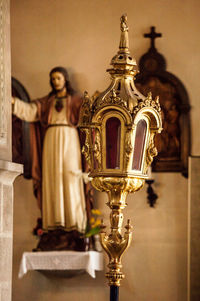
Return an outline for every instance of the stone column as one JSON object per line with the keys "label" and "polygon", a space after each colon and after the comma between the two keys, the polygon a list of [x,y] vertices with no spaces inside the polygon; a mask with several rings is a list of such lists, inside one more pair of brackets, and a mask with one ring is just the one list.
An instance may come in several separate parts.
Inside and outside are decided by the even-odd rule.
{"label": "stone column", "polygon": [[22,165],[17,164],[0,160],[0,301],[11,301],[12,276],[12,267],[13,233],[13,183],[16,177],[23,172]]}
{"label": "stone column", "polygon": [[16,176],[22,173],[22,165],[12,163],[12,153],[11,120],[11,78],[10,55],[10,0],[0,0],[0,301],[11,301],[12,277],[12,257],[13,235],[13,183]]}
{"label": "stone column", "polygon": [[11,143],[12,139],[11,134],[11,77],[10,42],[10,0],[0,0],[0,159],[12,161],[12,150]]}

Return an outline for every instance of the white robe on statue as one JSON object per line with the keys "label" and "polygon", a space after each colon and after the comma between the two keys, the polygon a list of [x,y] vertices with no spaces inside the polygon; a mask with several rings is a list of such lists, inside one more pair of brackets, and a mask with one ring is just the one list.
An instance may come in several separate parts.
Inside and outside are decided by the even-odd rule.
{"label": "white robe on statue", "polygon": [[[87,219],[86,217],[85,200],[81,166],[81,158],[79,138],[76,128],[69,126],[66,115],[66,102],[64,98],[63,102],[64,108],[59,112],[56,111],[55,106],[53,106],[52,117],[50,122],[50,126],[47,130],[45,135],[43,147],[42,162],[42,212],[43,230],[52,230],[61,227],[67,231],[76,230],[83,233],[85,231]],[[34,103],[29,104],[15,98],[15,102],[13,112],[18,118],[31,122],[38,121],[37,114],[37,105]]]}

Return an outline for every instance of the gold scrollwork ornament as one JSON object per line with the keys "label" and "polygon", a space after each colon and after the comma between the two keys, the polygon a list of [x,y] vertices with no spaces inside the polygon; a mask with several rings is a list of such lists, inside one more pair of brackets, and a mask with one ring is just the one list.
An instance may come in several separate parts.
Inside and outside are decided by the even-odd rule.
{"label": "gold scrollwork ornament", "polygon": [[130,168],[131,160],[131,156],[133,151],[132,136],[133,131],[132,129],[128,129],[126,133],[125,142],[125,165],[126,169],[129,169]]}
{"label": "gold scrollwork ornament", "polygon": [[159,96],[156,97],[154,101],[152,98],[152,94],[153,93],[149,92],[147,98],[145,100],[141,100],[138,104],[134,109],[134,114],[135,114],[141,109],[145,107],[150,107],[154,108],[159,114],[161,111],[161,109],[159,101]]}
{"label": "gold scrollwork ornament", "polygon": [[95,136],[94,149],[93,147],[94,153],[94,157],[97,162],[98,166],[98,169],[100,169],[101,165],[101,143],[100,138],[101,140],[99,130],[96,130],[95,132]]}
{"label": "gold scrollwork ornament", "polygon": [[154,157],[157,156],[158,152],[157,149],[154,144],[154,139],[155,133],[152,133],[150,137],[150,141],[149,146],[147,149],[146,154],[146,171],[147,169],[151,164],[153,160]]}
{"label": "gold scrollwork ornament", "polygon": [[84,155],[85,159],[89,166],[89,170],[91,167],[91,161],[90,146],[90,130],[88,129],[85,129],[81,131],[84,131],[86,136],[85,139],[85,143],[82,148],[82,154]]}

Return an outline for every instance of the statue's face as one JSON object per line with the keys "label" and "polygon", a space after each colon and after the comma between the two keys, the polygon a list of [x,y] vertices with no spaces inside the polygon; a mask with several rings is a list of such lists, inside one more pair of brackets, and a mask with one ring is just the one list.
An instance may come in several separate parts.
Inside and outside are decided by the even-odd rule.
{"label": "statue's face", "polygon": [[51,74],[51,81],[55,90],[58,91],[62,91],[65,87],[65,79],[62,73],[59,72],[55,72]]}

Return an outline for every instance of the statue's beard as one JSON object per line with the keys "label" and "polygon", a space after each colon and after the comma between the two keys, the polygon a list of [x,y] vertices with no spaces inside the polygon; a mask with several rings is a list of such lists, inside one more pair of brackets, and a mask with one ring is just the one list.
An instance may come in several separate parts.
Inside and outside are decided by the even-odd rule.
{"label": "statue's beard", "polygon": [[60,92],[64,91],[65,87],[65,84],[62,88],[55,88],[53,89],[57,92],[55,93]]}

